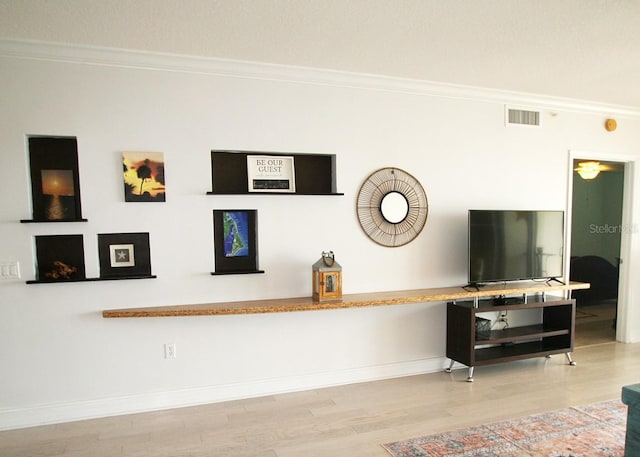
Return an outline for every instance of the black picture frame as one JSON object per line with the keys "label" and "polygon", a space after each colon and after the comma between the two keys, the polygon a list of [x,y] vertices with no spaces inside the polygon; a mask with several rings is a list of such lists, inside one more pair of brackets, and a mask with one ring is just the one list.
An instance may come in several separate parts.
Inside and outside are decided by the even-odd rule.
{"label": "black picture frame", "polygon": [[32,208],[32,220],[22,222],[53,222],[86,221],[82,217],[78,162],[78,150],[76,137],[57,137],[33,136],[28,138],[30,176],[31,180]]}
{"label": "black picture frame", "polygon": [[132,233],[110,233],[98,234],[98,249],[100,269],[100,278],[104,279],[111,278],[129,278],[152,277],[149,236],[149,232],[136,232]]}
{"label": "black picture frame", "polygon": [[35,237],[37,269],[37,282],[65,282],[82,281],[86,279],[84,255],[83,235],[40,235]]}
{"label": "black picture frame", "polygon": [[239,209],[226,209],[224,210],[213,210],[215,271],[211,274],[231,274],[254,273],[264,273],[258,267],[257,215],[257,210]]}

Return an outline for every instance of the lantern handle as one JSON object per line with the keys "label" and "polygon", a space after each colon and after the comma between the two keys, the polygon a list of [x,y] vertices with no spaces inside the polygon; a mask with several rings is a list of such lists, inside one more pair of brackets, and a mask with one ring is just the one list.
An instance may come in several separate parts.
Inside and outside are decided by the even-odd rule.
{"label": "lantern handle", "polygon": [[324,250],[322,253],[322,258],[324,265],[328,267],[332,267],[334,265],[335,261],[335,256],[333,252],[334,251],[325,252]]}

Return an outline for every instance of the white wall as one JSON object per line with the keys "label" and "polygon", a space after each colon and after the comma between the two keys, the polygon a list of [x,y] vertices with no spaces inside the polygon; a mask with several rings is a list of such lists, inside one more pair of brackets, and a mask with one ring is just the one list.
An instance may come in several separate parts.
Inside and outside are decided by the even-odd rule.
{"label": "white wall", "polygon": [[[466,282],[466,211],[470,208],[566,209],[568,152],[572,148],[640,155],[640,116],[620,117],[615,134],[603,130],[604,115],[587,106],[548,99],[382,79],[246,64],[185,59],[56,47],[16,47],[11,43],[0,43],[0,180],[5,188],[0,197],[0,261],[19,260],[23,279],[0,282],[0,429],[219,400],[439,370],[444,364],[445,310],[442,302],[377,308],[240,316],[131,319],[102,319],[102,309],[311,295],[310,268],[323,250],[332,249],[343,267],[344,293],[458,285]],[[211,187],[210,149],[336,153],[339,191],[345,196],[206,196]],[[24,281],[35,278],[33,236],[43,234],[84,234],[87,277],[98,277],[97,233],[149,231],[154,280],[25,285]],[[401,248],[384,248],[370,241],[360,229],[355,214],[355,198],[361,182],[372,172],[387,165],[402,168],[417,177],[428,194],[430,209],[426,227],[415,241]],[[76,136],[78,140],[82,208],[86,223],[22,224],[17,221],[31,217],[26,139],[31,134]],[[260,275],[213,276],[212,209],[258,209]],[[166,155],[167,203],[123,203],[120,152],[124,150],[161,151]],[[541,128],[504,127],[504,100],[538,102],[542,108]],[[176,343],[178,359],[164,360],[163,344]]]}

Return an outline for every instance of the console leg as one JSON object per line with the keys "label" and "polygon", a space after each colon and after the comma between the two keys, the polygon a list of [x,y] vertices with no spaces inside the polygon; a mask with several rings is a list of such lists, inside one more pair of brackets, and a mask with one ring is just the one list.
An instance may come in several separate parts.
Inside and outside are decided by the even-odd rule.
{"label": "console leg", "polygon": [[570,353],[566,353],[566,356],[569,363],[569,365],[574,366],[576,365],[576,362],[572,360],[571,354]]}
{"label": "console leg", "polygon": [[468,377],[467,382],[472,382],[474,381],[473,377],[474,367],[472,366],[470,367],[469,368],[469,373]]}
{"label": "console leg", "polygon": [[452,368],[454,364],[454,360],[452,359],[451,358],[449,367],[445,369],[446,374],[447,373],[451,373],[452,372]]}

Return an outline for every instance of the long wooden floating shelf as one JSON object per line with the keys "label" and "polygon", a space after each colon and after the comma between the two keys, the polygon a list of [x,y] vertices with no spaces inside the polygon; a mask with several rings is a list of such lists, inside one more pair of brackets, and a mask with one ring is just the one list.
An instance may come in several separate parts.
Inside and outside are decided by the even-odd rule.
{"label": "long wooden floating shelf", "polygon": [[572,282],[568,284],[545,282],[528,282],[511,284],[489,285],[479,288],[466,286],[352,294],[344,295],[342,300],[327,302],[314,301],[311,297],[305,297],[244,301],[136,308],[103,310],[103,318],[110,318],[170,317],[251,314],[291,312],[366,307],[470,299],[503,295],[533,294],[556,291],[586,289],[590,287],[589,283]]}

